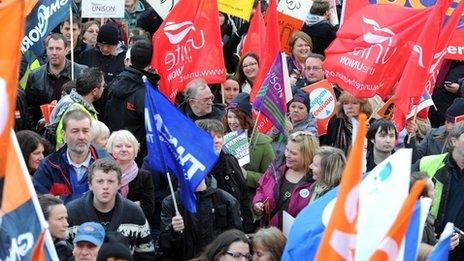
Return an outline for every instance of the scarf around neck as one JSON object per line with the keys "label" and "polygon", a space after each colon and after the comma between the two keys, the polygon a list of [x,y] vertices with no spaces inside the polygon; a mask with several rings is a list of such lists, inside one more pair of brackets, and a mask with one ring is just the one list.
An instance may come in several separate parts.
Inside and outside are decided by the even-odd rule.
{"label": "scarf around neck", "polygon": [[123,197],[126,198],[129,192],[129,183],[136,178],[139,169],[135,161],[133,160],[125,170],[123,171],[122,176],[120,188],[120,191]]}

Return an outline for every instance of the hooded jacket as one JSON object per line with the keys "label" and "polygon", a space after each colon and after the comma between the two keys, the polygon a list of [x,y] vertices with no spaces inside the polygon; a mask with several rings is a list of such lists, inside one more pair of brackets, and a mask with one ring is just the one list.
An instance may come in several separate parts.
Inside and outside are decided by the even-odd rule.
{"label": "hooded jacket", "polygon": [[145,74],[154,86],[159,79],[159,76],[133,67],[126,67],[124,71],[115,78],[108,88],[108,100],[106,105],[105,122],[111,131],[115,131],[125,129],[131,132],[137,139],[140,144],[140,150],[136,159],[138,166],[141,166],[144,157],[147,153],[146,137],[144,115],[146,89],[142,78]]}
{"label": "hooded jacket", "polygon": [[181,233],[175,232],[171,226],[172,219],[175,215],[175,211],[171,195],[163,199],[161,215],[161,232],[159,241],[161,249],[163,252],[163,260],[189,260],[201,253],[204,247],[214,240],[220,233],[230,229],[242,229],[239,211],[239,205],[236,199],[231,195],[223,190],[216,188],[211,183],[211,178],[206,179],[207,188],[203,191],[195,192],[197,200],[197,213],[191,213],[187,212],[180,202],[179,192],[175,193],[179,210],[184,222],[185,230]]}

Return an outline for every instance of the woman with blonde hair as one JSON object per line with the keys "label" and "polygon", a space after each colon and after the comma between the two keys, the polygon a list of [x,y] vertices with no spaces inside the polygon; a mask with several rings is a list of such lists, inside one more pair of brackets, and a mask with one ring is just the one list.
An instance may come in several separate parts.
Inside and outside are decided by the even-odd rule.
{"label": "woman with blonde hair", "polygon": [[253,261],[277,261],[281,260],[281,256],[285,246],[286,240],[285,236],[280,230],[275,227],[271,227],[267,228],[262,228],[257,231],[254,235],[252,239]]}
{"label": "woman with blonde hair", "polygon": [[310,166],[314,157],[316,149],[319,147],[318,140],[315,135],[309,132],[298,131],[289,136],[284,155],[285,159],[283,164],[274,163],[268,168],[259,181],[255,196],[253,200],[253,209],[256,215],[262,215],[261,222],[261,226],[271,226],[282,227],[282,212],[285,211],[294,217],[308,204],[310,197],[309,189],[313,181]]}
{"label": "woman with blonde hair", "polygon": [[352,145],[353,125],[358,124],[358,117],[362,112],[369,118],[373,111],[372,107],[367,99],[359,99],[345,91],[340,96],[336,105],[336,115],[330,119],[327,129],[327,133],[321,140],[321,144],[330,146],[342,149],[346,155]]}
{"label": "woman with blonde hair", "polygon": [[344,168],[346,163],[346,159],[343,151],[337,148],[332,147],[328,146],[322,146],[316,150],[313,160],[312,164],[310,166],[313,174],[313,178],[315,181],[312,185],[310,189],[311,196],[310,197],[310,203],[315,200],[322,196],[331,189],[337,186],[341,179]]}
{"label": "woman with blonde hair", "polygon": [[106,148],[116,161],[123,170],[120,188],[119,189],[121,195],[126,198],[140,205],[148,221],[151,222],[154,210],[154,188],[150,173],[144,170],[139,169],[135,161],[140,146],[137,140],[133,134],[126,130],[120,130],[112,133],[108,140]]}

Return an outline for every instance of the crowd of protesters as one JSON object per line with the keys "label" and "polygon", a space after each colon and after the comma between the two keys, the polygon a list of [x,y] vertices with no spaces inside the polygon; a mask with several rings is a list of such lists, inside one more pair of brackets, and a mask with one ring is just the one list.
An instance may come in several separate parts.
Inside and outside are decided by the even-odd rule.
{"label": "crowd of protesters", "polygon": [[[331,118],[325,135],[318,134],[315,116],[311,112],[309,95],[301,88],[325,79],[323,66],[324,51],[334,39],[338,28],[330,23],[331,1],[315,0],[301,31],[294,32],[289,39],[287,61],[293,97],[289,103],[285,135],[272,128],[267,134],[256,131],[250,95],[260,67],[260,57],[255,53],[240,53],[250,23],[224,13],[219,14],[227,79],[224,83],[208,85],[204,79],[199,78],[186,83],[184,92],[177,95],[176,106],[200,128],[211,134],[219,160],[196,190],[197,212],[192,214],[184,209],[178,192],[171,195],[166,174],[152,171],[148,163],[144,107],[146,88],[143,81],[149,81],[156,87],[160,77],[150,66],[153,51],[151,37],[163,20],[144,0],[126,0],[125,19],[119,19],[82,19],[74,14],[72,26],[67,19],[45,39],[45,54],[37,60],[41,65],[30,71],[30,65],[22,66],[19,78],[26,77],[18,97],[15,129],[18,141],[35,188],[60,260],[280,260],[287,239],[282,233],[283,211],[294,217],[305,207],[339,184],[351,146],[359,115],[366,114],[369,119],[366,141],[366,170],[370,171],[401,147],[413,148],[412,171],[421,171],[411,176],[413,180],[428,179],[430,184],[422,196],[435,198],[424,232],[423,243],[434,245],[447,222],[453,222],[457,228],[464,230],[464,61],[445,61],[432,96],[436,106],[408,121],[404,130],[397,130],[389,118],[381,118],[376,111],[381,107],[375,99],[356,98],[336,85],[331,85],[336,96],[335,115]],[[222,149],[224,135],[234,131],[247,131],[250,153],[250,163],[241,166],[236,158]],[[450,260],[462,260],[464,256],[464,239],[454,235],[450,249]],[[53,101],[58,102],[49,116],[43,117],[40,107]],[[266,1],[256,1],[252,14],[259,3],[266,12]],[[178,185],[173,177],[174,189]],[[74,60],[70,60],[72,49]]]}

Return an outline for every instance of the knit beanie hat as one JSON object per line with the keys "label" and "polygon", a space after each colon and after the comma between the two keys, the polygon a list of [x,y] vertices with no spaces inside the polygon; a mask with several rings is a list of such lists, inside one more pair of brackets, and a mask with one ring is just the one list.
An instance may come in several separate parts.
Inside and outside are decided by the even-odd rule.
{"label": "knit beanie hat", "polygon": [[446,121],[453,123],[456,123],[464,120],[464,98],[456,98],[453,102],[451,106],[446,110],[445,117]]}
{"label": "knit beanie hat", "polygon": [[127,243],[127,240],[118,232],[108,232],[105,238],[105,240],[98,253],[97,261],[120,260],[133,261],[133,257]]}
{"label": "knit beanie hat", "polygon": [[243,112],[251,118],[252,118],[252,106],[249,99],[250,98],[248,93],[242,92],[237,95],[228,106],[227,109],[231,109],[235,108],[238,109]]}
{"label": "knit beanie hat", "polygon": [[297,92],[293,94],[293,98],[289,103],[289,105],[294,102],[298,102],[303,103],[306,107],[306,108],[309,113],[310,107],[310,101],[309,94],[302,91],[297,91]]}
{"label": "knit beanie hat", "polygon": [[114,25],[110,23],[107,23],[100,27],[100,29],[97,38],[97,42],[103,44],[113,45],[117,45],[118,43],[118,36],[119,32],[118,28]]}

